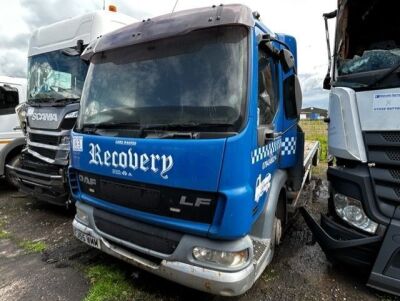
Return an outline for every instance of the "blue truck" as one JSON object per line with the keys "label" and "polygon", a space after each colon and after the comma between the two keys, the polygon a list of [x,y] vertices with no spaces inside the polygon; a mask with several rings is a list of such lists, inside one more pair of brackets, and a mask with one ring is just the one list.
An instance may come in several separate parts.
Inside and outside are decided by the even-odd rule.
{"label": "blue truck", "polygon": [[150,272],[195,289],[227,296],[240,295],[250,288],[270,262],[290,217],[296,212],[299,196],[312,164],[318,161],[318,142],[305,145],[304,134],[298,125],[301,102],[301,91],[297,75],[296,42],[292,36],[272,33],[260,20],[260,15],[241,5],[219,5],[173,13],[135,23],[103,36],[88,46],[81,57],[90,63],[82,94],[81,107],[76,126],[71,133],[71,161],[69,171],[70,185],[77,211],[73,224],[75,236],[87,244]]}

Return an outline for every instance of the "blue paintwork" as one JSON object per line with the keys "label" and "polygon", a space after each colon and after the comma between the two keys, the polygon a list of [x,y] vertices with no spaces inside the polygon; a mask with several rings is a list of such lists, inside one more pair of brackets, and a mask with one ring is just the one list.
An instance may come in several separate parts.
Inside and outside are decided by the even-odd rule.
{"label": "blue paintwork", "polygon": [[[221,197],[213,223],[208,225],[160,216],[120,207],[80,193],[79,190],[73,192],[76,199],[121,215],[153,224],[189,233],[221,239],[233,239],[244,236],[250,232],[252,226],[262,211],[268,199],[268,192],[264,192],[256,201],[256,184],[269,176],[273,177],[277,168],[287,168],[293,166],[297,159],[295,152],[284,151],[285,147],[295,145],[296,129],[297,120],[287,120],[285,116],[282,95],[282,81],[293,72],[285,74],[279,65],[279,108],[273,123],[277,132],[285,133],[282,136],[264,146],[259,146],[257,140],[258,62],[258,52],[257,35],[263,32],[271,33],[264,25],[257,21],[255,27],[250,29],[250,40],[247,106],[247,123],[243,130],[237,135],[229,138],[196,140],[142,139],[119,138],[90,135],[83,135],[72,132],[72,141],[82,139],[83,143],[82,151],[71,150],[71,170],[81,170],[101,175],[159,185],[220,193]],[[155,154],[171,156],[175,163],[168,173],[168,178],[162,178],[159,173],[148,171],[137,170],[128,174],[113,174],[112,167],[89,164],[90,158],[90,143],[98,144],[102,151],[107,150],[127,153],[129,149],[138,153]],[[277,35],[277,37],[288,44],[297,61],[296,41],[291,36]],[[278,43],[275,47],[282,47]]]}

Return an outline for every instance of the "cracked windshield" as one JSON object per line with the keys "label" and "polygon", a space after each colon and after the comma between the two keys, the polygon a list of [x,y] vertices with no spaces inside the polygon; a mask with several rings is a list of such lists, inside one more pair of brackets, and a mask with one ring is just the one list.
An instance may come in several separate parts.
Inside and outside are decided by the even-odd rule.
{"label": "cracked windshield", "polygon": [[87,72],[88,66],[85,62],[81,60],[79,54],[71,56],[62,51],[57,51],[36,55],[29,58],[28,99],[31,102],[41,101],[45,100],[52,101],[56,101],[64,99],[79,99]]}

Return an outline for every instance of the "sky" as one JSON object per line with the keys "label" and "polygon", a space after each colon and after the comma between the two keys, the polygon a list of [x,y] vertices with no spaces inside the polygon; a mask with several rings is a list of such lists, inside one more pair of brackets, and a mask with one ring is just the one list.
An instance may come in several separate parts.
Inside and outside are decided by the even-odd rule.
{"label": "sky", "polygon": [[[258,11],[264,24],[275,32],[293,35],[297,39],[298,47],[298,69],[303,91],[303,107],[314,106],[328,108],[328,93],[322,89],[322,82],[327,70],[328,61],[325,37],[325,31],[322,14],[336,9],[337,0],[241,0],[240,3],[247,5],[254,11]],[[0,0],[0,75],[20,77],[25,77],[27,68],[27,51],[30,34],[35,28],[99,9],[103,8],[103,0]],[[140,20],[171,12],[177,0],[116,0],[110,1],[106,0],[106,6],[113,4],[117,6],[119,12],[127,14]],[[175,10],[180,10],[222,3],[235,3],[239,1],[207,0],[178,0]],[[335,24],[330,24],[332,37]]]}

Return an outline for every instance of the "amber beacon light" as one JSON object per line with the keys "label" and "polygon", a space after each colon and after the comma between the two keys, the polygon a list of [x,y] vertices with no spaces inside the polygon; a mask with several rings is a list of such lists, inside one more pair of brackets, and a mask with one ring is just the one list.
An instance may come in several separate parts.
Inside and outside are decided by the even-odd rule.
{"label": "amber beacon light", "polygon": [[117,7],[114,5],[109,5],[108,8],[109,11],[113,12],[117,12]]}

